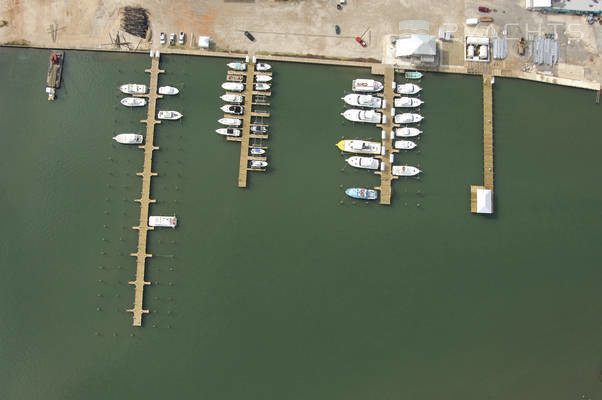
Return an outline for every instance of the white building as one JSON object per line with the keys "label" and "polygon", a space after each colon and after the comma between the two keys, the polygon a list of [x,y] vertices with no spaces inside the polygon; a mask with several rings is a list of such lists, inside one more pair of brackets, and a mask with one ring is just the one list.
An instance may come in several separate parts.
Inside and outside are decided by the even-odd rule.
{"label": "white building", "polygon": [[553,1],[549,0],[526,0],[526,8],[528,9],[541,8],[551,7]]}
{"label": "white building", "polygon": [[466,36],[465,39],[465,61],[490,62],[490,42],[488,37]]}
{"label": "white building", "polygon": [[435,57],[437,53],[437,45],[435,36],[423,34],[412,34],[407,37],[403,37],[396,40],[395,45],[395,57],[400,58],[415,59],[423,63],[431,63],[435,62]]}

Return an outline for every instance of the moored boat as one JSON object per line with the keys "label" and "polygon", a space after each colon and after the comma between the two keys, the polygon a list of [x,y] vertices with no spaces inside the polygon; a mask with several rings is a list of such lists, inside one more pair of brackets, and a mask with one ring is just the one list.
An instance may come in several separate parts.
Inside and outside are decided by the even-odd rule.
{"label": "moored boat", "polygon": [[221,85],[221,86],[224,90],[239,92],[244,90],[244,84],[237,82],[226,82]]}
{"label": "moored boat", "polygon": [[401,137],[414,137],[419,135],[423,132],[422,131],[416,128],[412,127],[405,127],[401,128],[397,128],[396,131],[396,136]]}
{"label": "moored boat", "polygon": [[272,79],[272,77],[268,75],[261,74],[257,74],[256,76],[255,74],[255,81],[258,82],[270,82]]}
{"label": "moored boat", "polygon": [[422,78],[423,76],[423,74],[421,72],[417,71],[406,71],[404,75],[406,79],[412,79],[417,80]]}
{"label": "moored boat", "polygon": [[371,79],[356,79],[352,81],[352,90],[359,92],[378,92],[383,90],[383,85],[381,82]]}
{"label": "moored boat", "polygon": [[176,111],[159,111],[158,114],[158,119],[167,120],[176,120],[181,119],[183,115],[180,113]]}
{"label": "moored boat", "polygon": [[130,84],[125,84],[120,86],[120,91],[126,94],[145,94],[147,91],[147,86],[143,84],[139,84],[129,83]]}
{"label": "moored boat", "polygon": [[362,140],[353,140],[348,139],[339,141],[336,145],[341,151],[353,153],[370,154],[381,154],[381,144],[377,142],[366,141]]}
{"label": "moored boat", "polygon": [[416,147],[416,143],[412,141],[402,140],[397,140],[399,141],[395,141],[394,144],[395,149],[399,149],[410,150]]}
{"label": "moored boat", "polygon": [[240,129],[232,128],[219,128],[215,130],[218,134],[226,136],[230,136],[237,137],[241,135],[241,131]]}
{"label": "moored boat", "polygon": [[352,93],[346,95],[342,98],[346,104],[353,106],[363,107],[370,108],[384,108],[386,103],[383,99],[377,96],[362,94]]}
{"label": "moored boat", "polygon": [[422,89],[421,87],[412,83],[408,83],[404,84],[401,84],[397,85],[396,92],[400,94],[411,94],[409,95],[415,94],[421,91]]}
{"label": "moored boat", "polygon": [[163,87],[159,87],[158,92],[159,94],[166,95],[176,95],[179,93],[179,89],[169,86],[161,86]]}
{"label": "moored boat", "polygon": [[394,116],[395,123],[402,124],[407,124],[420,122],[423,118],[421,115],[414,113],[401,113],[403,114],[398,114]]}
{"label": "moored boat", "polygon": [[342,113],[341,113],[346,119],[355,122],[373,123],[376,124],[383,122],[385,122],[385,117],[381,114],[373,110],[349,109]]}
{"label": "moored boat", "polygon": [[232,114],[241,115],[242,115],[244,111],[244,107],[243,106],[235,105],[225,105],[220,108],[223,112]]}
{"label": "moored boat", "polygon": [[266,91],[270,89],[270,85],[266,83],[260,82],[255,84],[254,85],[254,89],[260,91]]}
{"label": "moored boat", "polygon": [[152,227],[166,227],[175,228],[177,225],[177,220],[176,216],[149,216],[149,218],[148,225]]}
{"label": "moored boat", "polygon": [[220,123],[220,124],[230,126],[239,126],[242,124],[242,120],[241,119],[233,118],[222,118],[217,121]]}
{"label": "moored boat", "polygon": [[399,98],[395,98],[394,103],[395,107],[406,108],[414,108],[419,106],[423,104],[424,103],[421,99],[412,97],[401,97]]}
{"label": "moored boat", "polygon": [[121,133],[112,138],[119,143],[124,144],[140,144],[142,143],[144,138],[143,135],[131,133]]}
{"label": "moored boat", "polygon": [[260,63],[256,63],[255,68],[258,71],[267,71],[271,69],[271,65],[270,65],[266,63],[258,62]]}
{"label": "moored boat", "polygon": [[226,65],[230,68],[230,69],[240,71],[245,71],[247,67],[247,66],[245,63],[241,62],[231,62]]}
{"label": "moored boat", "polygon": [[145,98],[135,97],[127,97],[120,100],[121,104],[125,106],[132,107],[141,107],[146,105],[146,100]]}
{"label": "moored boat", "polygon": [[267,167],[268,164],[267,161],[257,160],[251,160],[249,163],[250,168],[263,168]]}
{"label": "moored boat", "polygon": [[261,155],[265,154],[265,149],[257,148],[251,148],[250,150],[250,154],[253,155]]}
{"label": "moored boat", "polygon": [[353,198],[367,200],[374,200],[378,199],[378,193],[376,190],[363,188],[347,188],[345,191],[346,195]]}
{"label": "moored boat", "polygon": [[346,159],[346,162],[350,165],[357,168],[370,169],[375,170],[379,168],[379,160],[375,158],[369,157],[353,156]]}
{"label": "moored boat", "polygon": [[412,166],[402,165],[396,165],[392,166],[392,171],[393,175],[400,176],[413,176],[417,175],[422,172],[421,170],[417,168]]}
{"label": "moored boat", "polygon": [[223,101],[233,103],[239,104],[244,102],[244,96],[240,95],[232,94],[225,94],[220,97]]}
{"label": "moored boat", "polygon": [[267,133],[267,128],[266,126],[256,125],[251,125],[250,130],[253,133],[260,133],[262,134]]}

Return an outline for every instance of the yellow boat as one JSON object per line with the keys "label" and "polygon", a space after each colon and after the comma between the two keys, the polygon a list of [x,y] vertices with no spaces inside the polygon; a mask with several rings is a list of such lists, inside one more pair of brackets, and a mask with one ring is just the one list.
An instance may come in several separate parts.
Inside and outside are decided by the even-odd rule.
{"label": "yellow boat", "polygon": [[381,144],[377,142],[366,141],[362,140],[350,140],[348,139],[339,141],[336,145],[341,151],[353,153],[370,154],[381,154]]}

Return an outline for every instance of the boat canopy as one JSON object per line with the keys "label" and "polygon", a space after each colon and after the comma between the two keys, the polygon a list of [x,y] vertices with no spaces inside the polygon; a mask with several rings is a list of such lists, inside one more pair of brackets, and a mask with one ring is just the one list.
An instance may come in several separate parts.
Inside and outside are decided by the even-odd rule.
{"label": "boat canopy", "polygon": [[492,214],[492,191],[488,189],[477,189],[477,213]]}

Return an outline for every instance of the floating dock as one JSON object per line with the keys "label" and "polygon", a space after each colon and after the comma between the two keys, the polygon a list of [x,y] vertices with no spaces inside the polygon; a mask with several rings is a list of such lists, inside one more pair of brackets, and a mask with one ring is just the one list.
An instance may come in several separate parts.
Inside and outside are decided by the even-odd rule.
{"label": "floating dock", "polygon": [[479,186],[471,185],[471,212],[478,213],[477,200],[477,191],[480,189],[486,189],[491,191],[491,213],[493,213],[494,176],[493,136],[493,87],[494,77],[491,75],[483,75],[483,133],[483,152],[484,182],[483,186]]}
{"label": "floating dock", "polygon": [[[249,161],[267,161],[266,156],[250,156],[250,148],[258,148],[267,149],[267,147],[259,145],[250,145],[250,139],[268,139],[268,134],[255,134],[250,131],[252,118],[266,118],[270,116],[269,112],[257,112],[252,110],[252,105],[260,105],[269,106],[268,102],[254,102],[254,96],[259,97],[263,96],[266,97],[271,96],[271,92],[267,91],[258,91],[254,90],[254,76],[258,74],[267,75],[271,75],[271,72],[265,71],[255,71],[255,61],[253,55],[248,55],[249,60],[246,71],[228,71],[228,76],[234,76],[241,75],[246,76],[245,89],[242,93],[230,93],[233,94],[242,94],[244,97],[244,115],[236,115],[226,114],[225,117],[232,118],[242,118],[243,122],[241,128],[241,136],[237,137],[229,136],[225,138],[229,141],[236,141],[241,143],[239,165],[238,187],[242,188],[247,187],[247,177],[248,171],[265,171],[265,168],[253,168],[249,167]],[[258,123],[253,123],[253,125],[268,127],[268,124]]]}
{"label": "floating dock", "polygon": [[149,94],[139,96],[148,98],[148,106],[147,119],[140,121],[146,124],[146,131],[145,144],[137,147],[144,150],[144,158],[143,171],[136,174],[142,177],[142,182],[141,197],[135,201],[140,203],[140,212],[139,225],[132,228],[138,230],[138,251],[130,255],[136,257],[136,280],[128,283],[135,286],[135,291],[134,305],[132,309],[126,310],[133,313],[133,326],[142,326],[142,316],[150,311],[143,308],[143,304],[144,287],[151,284],[145,280],[145,261],[153,255],[146,252],[147,246],[147,232],[155,228],[148,226],[149,209],[149,205],[157,201],[150,198],[151,178],[158,174],[152,171],[152,163],[153,151],[158,150],[159,147],[154,146],[154,133],[155,125],[161,122],[155,119],[156,113],[156,100],[163,97],[157,93],[158,85],[158,77],[160,73],[164,73],[164,71],[159,69],[159,57],[153,57],[150,69],[144,71],[150,73],[150,77]]}

